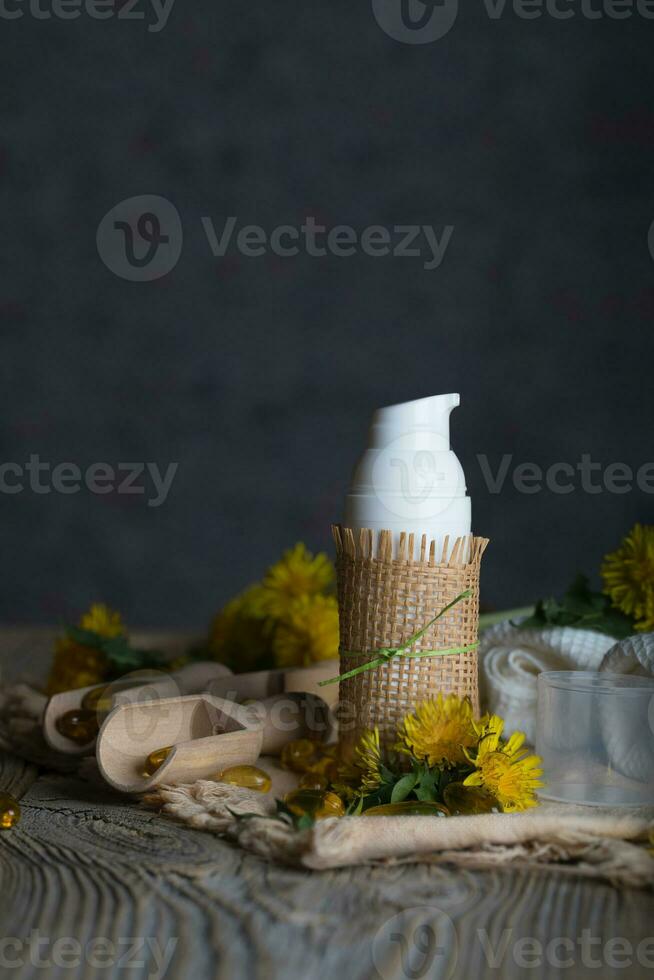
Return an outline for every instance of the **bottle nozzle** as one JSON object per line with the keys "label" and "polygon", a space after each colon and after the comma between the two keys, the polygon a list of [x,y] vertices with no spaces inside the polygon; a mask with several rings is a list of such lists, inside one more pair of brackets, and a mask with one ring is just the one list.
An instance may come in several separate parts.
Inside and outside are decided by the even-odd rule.
{"label": "bottle nozzle", "polygon": [[424,432],[441,441],[444,449],[450,449],[449,420],[451,411],[460,404],[460,397],[458,393],[437,395],[381,408],[374,413],[371,428],[371,444],[376,448],[381,448],[402,435]]}

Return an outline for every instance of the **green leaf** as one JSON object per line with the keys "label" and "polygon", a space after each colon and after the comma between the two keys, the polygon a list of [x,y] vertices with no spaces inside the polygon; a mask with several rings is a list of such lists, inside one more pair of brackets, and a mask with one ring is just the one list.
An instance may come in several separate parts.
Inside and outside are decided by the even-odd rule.
{"label": "green leaf", "polygon": [[360,796],[348,806],[347,811],[347,816],[356,816],[360,815],[363,809],[364,797]]}
{"label": "green leaf", "polygon": [[118,675],[133,670],[150,668],[155,669],[167,669],[167,660],[161,652],[153,650],[143,650],[132,647],[126,635],[104,637],[92,631],[69,625],[66,629],[67,636],[81,645],[95,649],[104,654],[114,671]]}
{"label": "green leaf", "polygon": [[400,802],[406,799],[413,789],[416,783],[416,772],[404,775],[396,782],[393,788],[390,802],[395,803]]}
{"label": "green leaf", "polygon": [[562,612],[562,608],[558,602],[552,596],[542,601],[542,610],[546,620],[549,621],[555,621],[558,615]]}
{"label": "green leaf", "polygon": [[425,768],[420,775],[419,781],[414,791],[418,800],[423,801],[438,801],[439,785],[441,773],[436,769],[431,769]]}
{"label": "green leaf", "polygon": [[283,800],[276,799],[276,816],[281,819],[285,818],[291,822],[295,829],[300,830],[308,829],[314,825],[315,820],[310,814],[306,813],[299,815],[293,812]]}
{"label": "green leaf", "polygon": [[97,649],[101,649],[104,638],[92,631],[73,626],[67,626],[65,631],[69,638],[81,645]]}
{"label": "green leaf", "polygon": [[394,784],[398,777],[389,769],[381,762],[379,766],[379,770],[381,778],[383,784]]}
{"label": "green leaf", "polygon": [[513,626],[520,630],[553,626],[566,626],[597,631],[621,639],[633,634],[635,621],[612,606],[610,598],[601,592],[591,591],[587,577],[578,575],[560,601],[552,597],[538,601],[532,615],[519,623],[512,622]]}
{"label": "green leaf", "polygon": [[362,812],[373,806],[380,805],[390,802],[393,789],[393,783],[382,784],[378,789],[362,798],[361,805],[361,812]]}

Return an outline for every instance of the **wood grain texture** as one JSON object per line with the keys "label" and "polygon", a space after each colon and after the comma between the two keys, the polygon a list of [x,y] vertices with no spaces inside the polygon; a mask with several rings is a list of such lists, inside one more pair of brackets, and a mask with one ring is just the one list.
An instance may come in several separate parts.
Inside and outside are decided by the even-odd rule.
{"label": "wood grain texture", "polygon": [[38,776],[38,771],[37,767],[7,752],[0,750],[0,792],[7,792],[17,798],[21,798]]}
{"label": "wood grain texture", "polygon": [[[34,928],[49,941],[74,936],[84,947],[97,937],[107,937],[125,954],[130,937],[164,950],[169,939],[176,940],[166,976],[176,978],[323,978],[416,977],[575,977],[651,977],[652,970],[637,963],[630,970],[584,965],[578,943],[584,928],[603,942],[618,936],[636,945],[651,932],[653,896],[550,874],[513,871],[484,873],[421,865],[308,873],[269,865],[207,833],[193,831],[146,811],[101,787],[67,777],[48,775],[34,781],[23,798],[23,820],[18,828],[0,837],[0,918],[3,936],[25,939]],[[573,942],[577,951],[574,967],[563,971],[553,963],[522,970],[511,956],[515,941],[529,937],[547,941],[558,936]],[[426,972],[420,972],[421,957],[411,943],[421,912],[393,919],[404,910],[426,908],[443,951],[435,954]],[[99,971],[88,963],[46,975],[86,978],[160,976],[151,951],[141,966],[127,971],[124,963]],[[487,961],[484,942],[487,950],[507,944],[499,969]],[[405,936],[415,959],[400,964],[398,932]],[[44,972],[26,962],[17,977],[44,976]]]}
{"label": "wood grain texture", "polygon": [[[654,931],[654,897],[643,891],[618,890],[608,884],[534,871],[471,871],[424,864],[309,872],[270,865],[208,833],[192,830],[146,810],[102,785],[47,773],[0,752],[0,787],[22,797],[23,818],[17,829],[0,833],[0,974],[4,977],[78,980],[168,978],[177,980],[362,980],[381,980],[535,978],[539,980],[652,977],[654,965],[654,943],[650,948],[651,965],[639,961],[634,948]],[[572,944],[572,954],[558,946],[553,954],[573,960],[566,969],[544,956],[540,965],[529,968],[516,962],[516,941],[532,937],[545,943],[558,937]],[[600,950],[604,943],[618,937],[632,944],[631,967],[612,967]],[[53,942],[71,936],[81,944],[80,965],[57,965],[53,960]],[[115,945],[112,966],[97,967],[85,955],[90,943],[105,937]],[[3,945],[2,939],[28,940],[34,929],[45,942],[39,951],[48,968],[32,965],[29,946]],[[586,962],[578,944],[585,928],[596,941]],[[164,973],[152,950],[163,955],[170,940],[173,954]],[[425,937],[437,940],[423,957]],[[488,962],[493,949],[498,950],[499,963]],[[403,942],[411,959],[400,960]]]}

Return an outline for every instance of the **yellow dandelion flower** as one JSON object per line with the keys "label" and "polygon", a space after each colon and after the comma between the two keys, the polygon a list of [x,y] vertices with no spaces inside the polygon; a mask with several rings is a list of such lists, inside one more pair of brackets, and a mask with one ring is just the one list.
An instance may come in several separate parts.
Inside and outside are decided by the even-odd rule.
{"label": "yellow dandelion flower", "polygon": [[339,642],[339,623],[337,601],[332,597],[317,595],[304,595],[289,606],[286,617],[281,621],[275,630],[272,643],[275,661],[277,667],[306,666],[316,662],[337,657]]}
{"label": "yellow dandelion flower", "polygon": [[361,737],[355,751],[356,762],[361,772],[361,788],[367,793],[374,792],[382,782],[380,769],[382,762],[379,732],[377,727],[372,731],[365,732]]}
{"label": "yellow dandelion flower", "polygon": [[371,793],[378,789],[382,782],[381,770],[382,760],[379,731],[376,726],[374,730],[363,733],[349,758],[342,757],[337,768],[337,774],[333,784],[335,791],[344,798],[350,800],[359,795]]}
{"label": "yellow dandelion flower", "polygon": [[56,640],[54,658],[46,687],[46,691],[49,696],[66,691],[94,685],[103,681],[107,677],[108,665],[105,655],[99,650],[79,644],[69,638],[65,637]]}
{"label": "yellow dandelion flower", "polygon": [[524,747],[525,734],[514,732],[506,742],[501,739],[504,723],[498,716],[493,715],[476,728],[480,739],[476,754],[465,753],[475,766],[475,771],[464,780],[463,786],[480,787],[496,799],[504,812],[516,812],[538,805],[534,791],[543,785],[538,779],[542,774],[540,757],[529,755]]}
{"label": "yellow dandelion flower", "polygon": [[[65,635],[56,641],[53,661],[46,688],[48,696],[65,691],[94,685],[106,679],[109,668],[107,658],[100,650],[81,644]],[[121,615],[104,604],[98,603],[92,605],[88,611],[82,615],[78,623],[79,628],[93,632],[103,637],[109,638],[125,634],[126,630]]]}
{"label": "yellow dandelion flower", "polygon": [[240,616],[249,618],[262,619],[268,618],[264,610],[266,596],[262,584],[256,583],[247,588],[233,599],[225,606],[225,610],[233,608],[237,610]]}
{"label": "yellow dandelion flower", "polygon": [[398,750],[408,753],[431,766],[447,763],[455,764],[465,762],[464,749],[474,746],[478,739],[473,723],[472,707],[468,700],[458,698],[454,693],[446,696],[439,694],[437,698],[424,702],[418,706],[414,713],[405,717],[398,731]]}
{"label": "yellow dandelion flower", "polygon": [[119,612],[110,609],[106,604],[96,603],[91,605],[90,609],[81,618],[79,622],[79,627],[86,630],[94,632],[103,637],[111,638],[121,635],[125,635],[126,631],[122,618]]}
{"label": "yellow dandelion flower", "polygon": [[615,606],[636,620],[635,625],[636,630],[645,632],[654,630],[654,526],[636,524],[616,551],[606,555],[601,568],[601,572],[606,592]]}
{"label": "yellow dandelion flower", "polygon": [[261,613],[278,618],[286,617],[296,600],[305,596],[317,596],[330,587],[334,578],[334,567],[325,553],[319,553],[314,557],[302,543],[297,543],[293,549],[286,551],[282,559],[270,567],[262,582],[262,592],[259,597]]}
{"label": "yellow dandelion flower", "polygon": [[207,645],[210,653],[215,659],[228,665],[235,671],[240,672],[269,666],[273,663],[270,645],[270,623],[260,617],[260,600],[261,586],[255,585],[250,587],[226,604],[211,623]]}

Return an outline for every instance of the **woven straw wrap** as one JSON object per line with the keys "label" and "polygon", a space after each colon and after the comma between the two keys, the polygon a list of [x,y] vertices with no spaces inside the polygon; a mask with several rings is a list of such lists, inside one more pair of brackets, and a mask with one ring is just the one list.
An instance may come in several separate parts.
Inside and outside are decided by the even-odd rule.
{"label": "woven straw wrap", "polygon": [[[421,538],[419,559],[414,559],[414,535],[401,534],[395,558],[391,532],[380,531],[375,550],[372,530],[353,531],[339,526],[332,527],[337,553],[337,573],[340,628],[340,673],[346,672],[373,659],[373,654],[383,648],[397,647],[424,626],[460,593],[470,589],[471,596],[458,602],[430,628],[410,650],[437,650],[476,644],[478,634],[479,578],[481,558],[489,540],[478,537],[457,538],[450,552],[448,538],[437,561],[433,540],[428,551],[426,535]],[[354,744],[363,732],[378,726],[382,745],[393,745],[400,722],[419,703],[442,692],[469,698],[476,713],[479,709],[477,651],[437,656],[409,657],[399,653],[386,663],[340,682],[339,701],[340,739],[345,746]]]}

